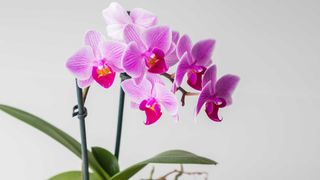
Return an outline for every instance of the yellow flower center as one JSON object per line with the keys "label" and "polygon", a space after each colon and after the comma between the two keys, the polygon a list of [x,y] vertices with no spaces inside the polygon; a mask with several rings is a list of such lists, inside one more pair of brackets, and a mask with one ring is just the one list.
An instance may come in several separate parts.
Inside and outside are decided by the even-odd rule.
{"label": "yellow flower center", "polygon": [[155,65],[158,61],[159,60],[156,55],[153,54],[148,60],[148,65],[151,67]]}
{"label": "yellow flower center", "polygon": [[105,67],[100,67],[97,69],[97,73],[99,78],[107,75],[111,73],[112,73],[109,67],[107,66],[103,66]]}

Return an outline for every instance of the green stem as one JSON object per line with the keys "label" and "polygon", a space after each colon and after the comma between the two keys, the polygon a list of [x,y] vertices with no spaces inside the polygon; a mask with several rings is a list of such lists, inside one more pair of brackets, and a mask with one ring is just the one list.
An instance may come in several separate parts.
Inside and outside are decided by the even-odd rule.
{"label": "green stem", "polygon": [[82,179],[85,180],[89,180],[88,160],[87,143],[86,138],[85,119],[85,118],[87,114],[86,110],[84,106],[84,102],[82,90],[78,85],[76,80],[76,86],[78,105],[78,118],[80,122],[80,127],[81,143],[81,147],[82,165]]}
{"label": "green stem", "polygon": [[[121,86],[120,88],[119,106],[118,111],[118,120],[117,129],[116,140],[115,149],[115,153],[114,153],[116,158],[119,159],[120,146],[121,142],[122,127],[123,121],[123,114],[124,108],[125,94]],[[121,82],[127,79],[130,79],[131,77],[125,73],[122,73],[120,74]]]}

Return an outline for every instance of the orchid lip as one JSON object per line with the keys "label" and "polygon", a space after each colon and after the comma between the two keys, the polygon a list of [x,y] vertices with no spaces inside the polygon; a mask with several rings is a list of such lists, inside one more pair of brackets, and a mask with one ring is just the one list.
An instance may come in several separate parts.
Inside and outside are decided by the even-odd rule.
{"label": "orchid lip", "polygon": [[193,67],[189,70],[187,74],[188,78],[187,83],[193,88],[197,90],[202,90],[202,77],[206,70],[207,69],[203,66],[199,66],[193,65]]}
{"label": "orchid lip", "polygon": [[165,54],[164,53],[161,49],[155,48],[150,51],[149,49],[144,55],[145,63],[147,67],[149,72],[159,74],[161,74],[167,71],[168,69],[168,67],[166,63],[164,58]]}
{"label": "orchid lip", "polygon": [[161,106],[160,105],[155,98],[150,98],[145,100],[144,100],[140,103],[139,108],[141,111],[145,111],[146,116],[146,120],[145,124],[148,125],[155,123],[160,118],[162,114],[161,110]]}
{"label": "orchid lip", "polygon": [[103,60],[98,61],[98,65],[97,66],[93,66],[92,72],[92,76],[95,81],[99,84],[105,88],[109,88],[113,83],[115,78],[115,74],[116,74],[111,67],[107,64],[105,59],[101,59]]}
{"label": "orchid lip", "polygon": [[214,98],[209,99],[206,103],[205,111],[209,118],[214,121],[217,122],[221,122],[222,120],[222,118],[219,118],[219,117],[218,113],[220,108],[222,108],[226,106],[226,101],[222,98],[216,97],[212,97]]}

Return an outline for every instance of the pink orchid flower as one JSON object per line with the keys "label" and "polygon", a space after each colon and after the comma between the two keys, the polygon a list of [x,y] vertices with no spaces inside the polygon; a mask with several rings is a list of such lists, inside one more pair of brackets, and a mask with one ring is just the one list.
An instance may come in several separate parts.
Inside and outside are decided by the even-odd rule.
{"label": "pink orchid flower", "polygon": [[124,53],[123,60],[123,66],[126,72],[139,83],[143,78],[146,71],[151,73],[162,74],[168,70],[168,65],[166,61],[166,55],[170,55],[175,49],[174,45],[172,42],[172,33],[169,27],[165,26],[152,27],[141,33],[137,27],[129,24],[125,27],[124,32],[124,41],[128,44],[127,48]]}
{"label": "pink orchid flower", "polygon": [[174,91],[180,86],[186,73],[188,78],[187,83],[193,88],[197,90],[202,90],[202,77],[208,66],[212,63],[211,58],[215,43],[215,40],[209,39],[204,40],[197,42],[193,47],[190,39],[188,35],[183,35],[180,39],[177,46],[177,55],[180,60],[177,69],[175,79],[174,87]]}
{"label": "pink orchid flower", "polygon": [[144,30],[145,29],[153,26],[157,24],[157,17],[152,13],[146,10],[140,8],[136,8],[131,11],[130,12],[130,16],[127,12],[120,4],[116,2],[112,2],[109,6],[109,7],[104,10],[103,11],[103,15],[105,20],[107,24],[107,30],[108,36],[109,36],[115,39],[122,40],[123,38],[123,31],[124,27],[128,24],[133,24],[137,25],[140,29]]}
{"label": "pink orchid flower", "polygon": [[152,75],[148,78],[143,78],[140,84],[136,84],[133,79],[125,80],[121,85],[126,94],[129,96],[132,102],[132,107],[138,108],[142,111],[144,111],[146,115],[146,119],[145,124],[150,125],[158,121],[162,114],[161,108],[162,106],[175,118],[177,118],[178,108],[178,104],[175,95],[160,82],[161,78],[156,75]]}
{"label": "pink orchid flower", "polygon": [[90,31],[85,34],[85,46],[79,50],[72,56],[68,60],[66,65],[70,72],[76,77],[78,81],[78,85],[82,88],[89,86],[94,80],[103,87],[108,89],[113,83],[115,78],[116,72],[123,72],[123,69],[121,65],[121,58],[126,46],[124,43],[110,41],[106,42],[103,35],[98,32],[94,31]]}
{"label": "pink orchid flower", "polygon": [[209,67],[207,71],[205,72],[203,80],[203,84],[205,85],[202,91],[199,96],[196,108],[196,114],[197,116],[199,112],[204,104],[206,104],[205,111],[209,118],[214,121],[216,122],[220,122],[221,120],[218,115],[218,113],[219,109],[231,104],[232,100],[231,96],[239,81],[240,80],[238,76],[232,75],[225,75],[221,77],[217,82],[216,79],[216,66],[214,65],[210,67]]}

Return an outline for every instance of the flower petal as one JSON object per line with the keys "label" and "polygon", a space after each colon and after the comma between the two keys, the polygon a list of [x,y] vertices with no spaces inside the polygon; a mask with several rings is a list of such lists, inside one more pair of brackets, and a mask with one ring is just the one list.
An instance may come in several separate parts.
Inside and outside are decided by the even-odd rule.
{"label": "flower petal", "polygon": [[120,4],[116,2],[112,2],[106,9],[104,9],[102,13],[105,20],[108,25],[115,24],[127,24],[132,22],[130,17],[127,12]]}
{"label": "flower petal", "polygon": [[85,35],[85,45],[87,45],[91,47],[96,58],[100,60],[102,58],[101,49],[98,47],[100,47],[100,43],[103,43],[105,39],[102,34],[96,31],[92,30],[90,31],[88,31]]}
{"label": "flower petal", "polygon": [[179,32],[176,31],[172,31],[172,42],[175,44],[177,44],[180,36]]}
{"label": "flower petal", "polygon": [[130,76],[134,78],[141,76],[144,72],[145,71],[144,69],[146,68],[144,62],[143,63],[143,58],[139,49],[136,43],[135,42],[131,42],[127,47],[124,53],[123,59],[122,63],[123,67]]}
{"label": "flower petal", "polygon": [[188,59],[190,65],[191,63],[192,65],[193,61],[191,54],[191,50],[192,44],[190,39],[188,35],[183,35],[179,40],[178,42],[176,52],[177,50],[177,56],[180,58],[182,58],[183,55],[186,51],[189,59],[189,61]]}
{"label": "flower petal", "polygon": [[216,65],[213,65],[209,67],[206,71],[203,78],[202,86],[204,86],[209,82],[211,81],[211,94],[214,94],[215,92],[216,76],[216,74],[217,70]]}
{"label": "flower petal", "polygon": [[147,72],[146,75],[146,79],[150,81],[152,85],[155,85],[157,83],[161,83],[159,84],[165,85],[165,84],[162,78],[161,79],[161,75]]}
{"label": "flower petal", "polygon": [[210,92],[211,84],[210,86],[211,82],[210,82],[206,84],[202,90],[199,96],[196,107],[196,114],[197,116],[200,111],[202,107],[211,96],[212,96]]}
{"label": "flower petal", "polygon": [[108,36],[114,39],[119,40],[123,40],[123,33],[125,25],[126,24],[110,24],[112,25],[108,25],[106,28]]}
{"label": "flower petal", "polygon": [[191,69],[193,70],[187,71],[189,72],[187,74],[188,78],[187,82],[189,86],[199,91],[203,90],[202,89],[202,77],[206,69],[205,67],[201,66],[195,66]]}
{"label": "flower petal", "polygon": [[155,104],[154,106],[154,110],[153,110],[149,108],[145,110],[146,118],[145,125],[150,125],[154,123],[159,120],[162,114],[160,105],[159,104]]}
{"label": "flower petal", "polygon": [[225,75],[218,80],[216,84],[216,91],[215,93],[217,97],[222,98],[225,100],[227,105],[229,105],[232,103],[232,99],[231,96],[238,83],[240,79],[238,76],[232,75]]}
{"label": "flower petal", "polygon": [[124,31],[124,39],[127,44],[131,42],[135,42],[139,48],[140,49],[145,50],[146,48],[146,47],[141,38],[141,33],[139,29],[139,27],[138,29],[135,25],[129,24],[125,26]]}
{"label": "flower petal", "polygon": [[91,75],[90,78],[86,80],[77,80],[78,82],[78,86],[81,88],[85,88],[89,86],[90,86],[93,81],[93,77]]}
{"label": "flower petal", "polygon": [[149,98],[151,94],[151,90],[152,86],[150,82],[148,80],[144,79],[142,80],[140,84],[136,84],[133,79],[129,79],[122,82],[121,85],[124,91],[130,98],[133,103],[139,104],[144,100]]}
{"label": "flower petal", "polygon": [[113,41],[109,41],[103,44],[104,53],[104,56],[108,65],[110,65],[113,70],[117,72],[122,72],[123,70],[122,63],[122,59],[126,46],[124,43]]}
{"label": "flower petal", "polygon": [[165,84],[162,78],[161,79],[161,75],[147,72],[146,74],[146,78],[152,85],[151,96],[156,96],[155,87],[156,84],[160,84],[165,85]]}
{"label": "flower petal", "polygon": [[85,46],[79,50],[73,55],[69,58],[66,64],[66,66],[69,70],[77,79],[84,80],[88,79],[91,75],[92,67],[92,63],[94,60],[95,59],[93,54],[92,49],[90,46]]}
{"label": "flower petal", "polygon": [[98,67],[96,66],[94,66],[92,70],[92,76],[95,81],[103,87],[105,88],[109,88],[113,83],[115,78],[116,73],[112,71],[109,74],[101,76],[98,73]]}
{"label": "flower petal", "polygon": [[153,26],[157,24],[157,18],[153,13],[148,11],[144,9],[138,8],[134,8],[130,13],[130,17],[131,15],[132,20],[135,24],[139,25],[145,28],[148,28]]}
{"label": "flower petal", "polygon": [[209,39],[205,40],[203,40],[198,42],[193,46],[192,51],[192,55],[196,62],[196,65],[206,66],[210,64],[211,64],[211,58],[215,43],[215,40]]}
{"label": "flower petal", "polygon": [[145,40],[146,44],[150,49],[157,48],[161,49],[162,51],[166,53],[169,49],[171,45],[172,39],[172,33],[170,28],[166,26],[158,26],[156,27],[152,27],[148,29],[144,32],[143,36]]}
{"label": "flower petal", "polygon": [[156,98],[164,107],[173,117],[177,116],[178,112],[178,103],[176,98],[174,94],[168,89],[163,85],[158,83],[156,85],[155,83],[156,93]]}
{"label": "flower petal", "polygon": [[176,87],[177,89],[182,83],[184,76],[186,73],[191,67],[188,62],[188,59],[187,52],[185,52],[180,61],[178,65],[177,70],[175,76],[174,84],[175,88],[174,87],[174,92],[176,91]]}
{"label": "flower petal", "polygon": [[221,119],[220,119],[218,114],[219,108],[220,107],[216,106],[213,102],[207,102],[206,104],[205,111],[208,117],[212,120],[216,122],[220,122],[223,120]]}

